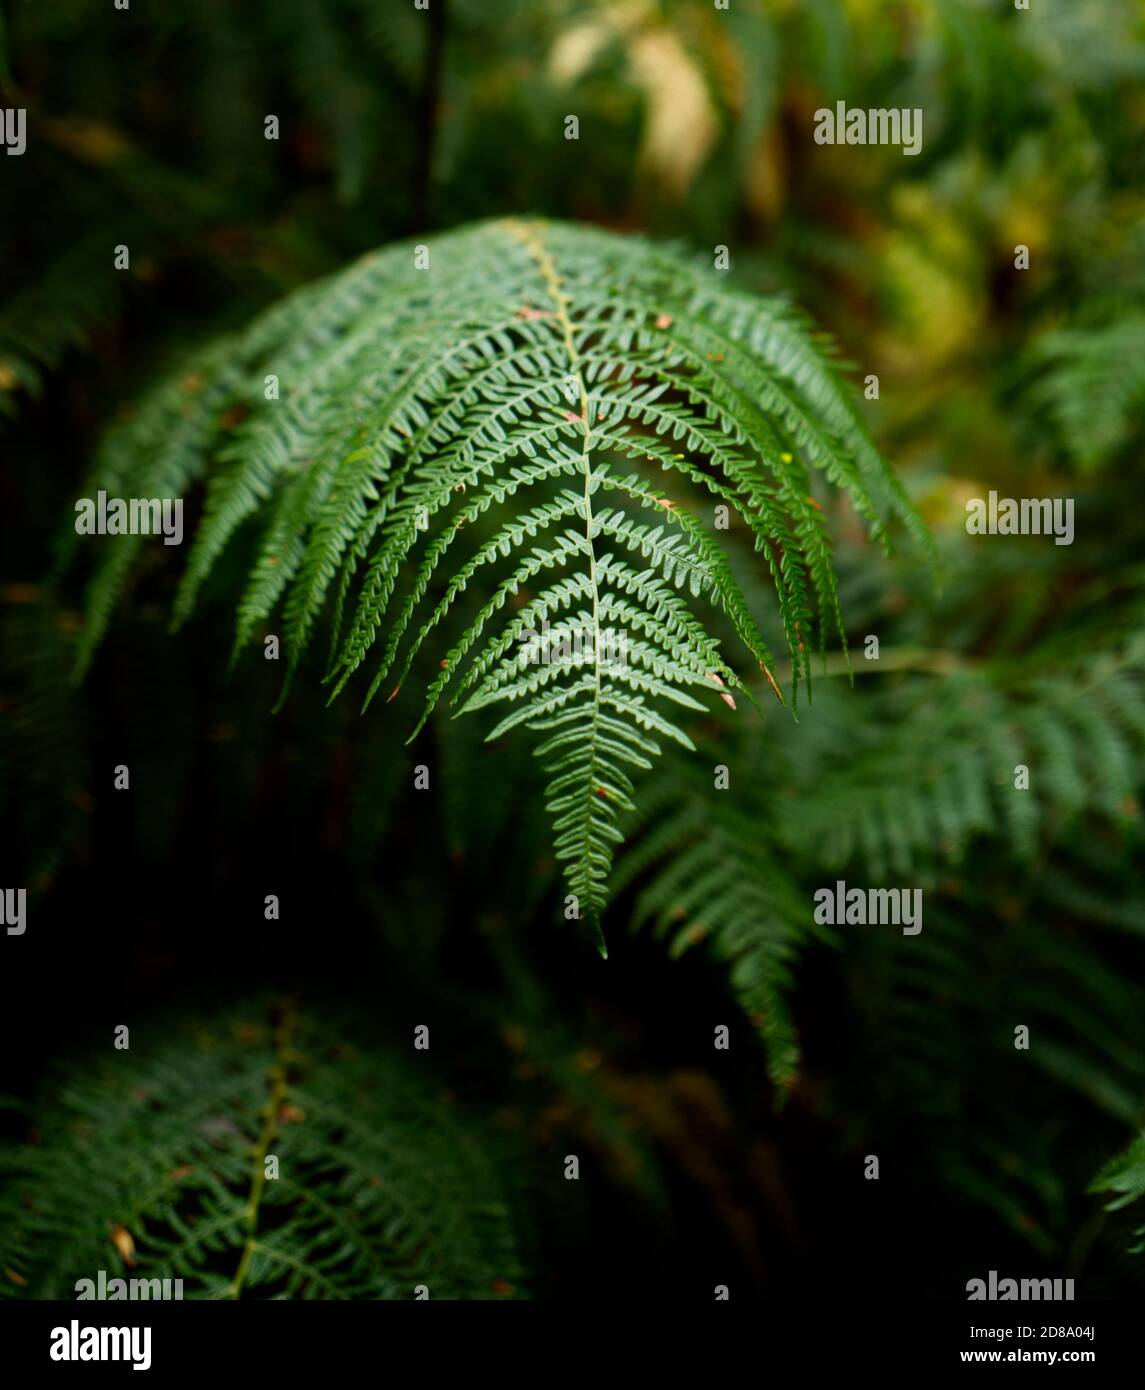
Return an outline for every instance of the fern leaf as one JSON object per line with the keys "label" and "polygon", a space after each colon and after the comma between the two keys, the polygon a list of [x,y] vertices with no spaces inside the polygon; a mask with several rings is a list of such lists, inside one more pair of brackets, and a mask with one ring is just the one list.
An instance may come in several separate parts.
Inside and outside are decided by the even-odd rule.
{"label": "fern leaf", "polygon": [[[640,240],[556,224],[501,220],[373,254],[341,274],[297,293],[200,359],[196,400],[169,383],[145,404],[128,430],[108,440],[95,485],[176,493],[206,476],[207,500],[175,609],[182,622],[225,548],[246,529],[259,528],[250,580],[237,602],[236,652],[279,613],[291,679],[327,617],[333,634],[325,676],[335,697],[366,663],[374,663],[365,698],[397,692],[420,657],[437,659],[415,735],[450,686],[462,712],[509,704],[491,739],[523,724],[539,735],[556,846],[577,911],[596,926],[623,817],[635,807],[635,782],[666,741],[693,747],[679,715],[741,692],[756,703],[749,678],[757,668],[778,697],[771,653],[717,537],[714,506],[737,518],[766,562],[791,655],[793,701],[830,624],[845,642],[826,515],[812,493],[814,472],[845,493],[882,541],[894,516],[924,540],[923,526],[868,438],[824,346],[789,305],[757,300],[724,286],[721,275]],[[84,660],[103,631],[139,543],[134,538],[110,552],[92,584]],[[549,637],[596,654],[525,670],[519,649],[533,622],[553,619]],[[728,619],[748,654],[748,672],[720,654],[704,606]],[[224,438],[215,423],[223,408],[240,405],[247,417]],[[618,630],[630,642],[622,662],[599,659]],[[281,392],[261,390],[273,375]]]}

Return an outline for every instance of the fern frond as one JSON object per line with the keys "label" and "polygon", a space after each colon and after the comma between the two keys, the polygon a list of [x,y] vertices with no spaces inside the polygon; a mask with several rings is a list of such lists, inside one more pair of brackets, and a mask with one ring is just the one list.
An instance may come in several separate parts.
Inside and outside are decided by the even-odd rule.
{"label": "fern frond", "polygon": [[[427,1284],[432,1298],[491,1299],[519,1290],[520,1278],[510,1217],[492,1165],[470,1126],[443,1104],[436,1086],[409,1064],[359,1043],[340,1012],[336,1028],[313,1012],[249,1005],[209,1024],[177,1027],[163,1038],[70,1070],[59,1096],[35,1112],[39,1143],[0,1149],[5,1176],[3,1260],[20,1278],[0,1281],[9,1296],[74,1299],[77,1280],[98,1278],[182,1279],[185,1298],[413,1298],[415,1285]],[[277,1176],[268,1176],[270,1156],[277,1160]]]}
{"label": "fern frond", "polygon": [[813,932],[807,898],[779,861],[760,851],[764,820],[727,804],[713,817],[706,793],[694,785],[685,790],[676,779],[664,778],[646,801],[641,839],[621,860],[616,875],[616,892],[640,881],[632,917],[633,930],[649,925],[658,937],[668,938],[673,959],[702,944],[727,970],[732,994],[762,1040],[772,1081],[781,1088],[794,1083],[800,1065],[800,1047],[789,1003],[795,958]]}
{"label": "fern frond", "polygon": [[[396,246],[294,296],[200,359],[194,400],[176,384],[163,387],[101,461],[96,484],[141,494],[176,493],[207,474],[209,495],[175,609],[181,621],[223,550],[248,520],[263,520],[254,568],[238,606],[236,650],[279,610],[291,680],[324,617],[332,618],[333,641],[326,675],[335,696],[368,660],[376,663],[365,698],[398,690],[419,654],[432,647],[438,663],[415,734],[453,682],[462,710],[511,705],[490,739],[523,723],[541,735],[557,853],[579,912],[596,924],[623,815],[633,809],[635,780],[668,741],[692,748],[678,712],[704,709],[696,694],[754,697],[693,607],[698,600],[724,614],[777,695],[772,658],[704,509],[719,505],[738,518],[767,562],[791,654],[793,699],[829,623],[843,633],[825,514],[813,495],[814,472],[845,493],[879,538],[896,515],[919,538],[926,535],[904,493],[873,447],[830,360],[794,310],[723,289],[718,270],[702,270],[643,241],[575,227],[508,220],[439,236],[427,247]],[[539,618],[596,656],[526,669],[512,652]],[[87,652],[98,638],[130,562],[132,545],[119,545],[94,580]],[[616,626],[631,639],[626,660],[605,664],[599,657]],[[248,413],[224,444],[213,421],[234,405]],[[461,602],[470,589],[488,596],[467,619]],[[274,375],[281,393],[261,389]]]}
{"label": "fern frond", "polygon": [[1145,406],[1145,313],[1128,313],[1116,322],[1099,327],[1063,329],[1048,334],[1038,343],[1033,356],[1043,373],[1031,393],[1031,399],[1048,409],[1067,452],[1082,470],[1093,470],[1117,453],[1132,438]]}
{"label": "fern frond", "polygon": [[69,678],[72,657],[74,616],[61,610],[47,594],[31,586],[10,585],[0,589],[0,667],[4,672],[4,718],[0,728],[0,812],[12,828],[7,847],[13,861],[25,865],[29,885],[36,893],[49,883],[68,848],[82,841],[83,810],[90,759],[85,741],[87,721]]}
{"label": "fern frond", "polygon": [[[892,684],[884,692],[842,695],[827,683],[802,725],[797,757],[779,732],[751,725],[733,730],[721,755],[730,782],[714,794],[708,770],[664,764],[649,781],[636,825],[640,836],[618,862],[613,891],[636,890],[631,923],[670,937],[674,955],[701,943],[729,966],[729,980],[744,1011],[759,1030],[777,1084],[793,1081],[800,1056],[787,1005],[791,962],[813,935],[811,889],[855,868],[876,883],[903,875],[933,891],[961,869],[973,847],[1000,843],[1025,876],[1037,867],[1037,882],[1057,911],[1076,906],[1079,919],[1139,932],[1139,906],[1130,900],[1115,906],[1088,884],[1105,882],[1117,859],[1116,840],[1132,834],[1145,763],[1145,668],[1132,641],[1115,650],[1074,654],[1072,667],[1031,678],[1023,662]],[[1123,1081],[1109,1081],[1104,1096],[1119,1117],[1133,1112]],[[1043,1046],[1039,1058],[1060,1060],[1062,1081],[1069,1083],[1069,1051]],[[924,932],[908,955],[912,963],[928,956],[935,942]],[[1037,795],[1014,786],[1016,765],[1025,763]],[[932,977],[937,991],[950,947],[941,944]],[[1107,838],[1113,842],[1096,864],[1073,863],[1082,845],[1091,860],[1099,857]],[[1103,972],[1102,962],[1085,960],[1090,977]],[[975,974],[966,963],[967,990],[973,993]],[[894,651],[884,651],[882,660],[893,670]]]}
{"label": "fern frond", "polygon": [[[1108,1162],[1095,1177],[1089,1189],[1092,1193],[1116,1194],[1106,1203],[1106,1210],[1112,1212],[1120,1210],[1145,1197],[1145,1133],[1140,1133],[1126,1149]],[[1145,1253],[1145,1222],[1132,1232],[1134,1243],[1128,1248],[1131,1254]]]}
{"label": "fern frond", "polygon": [[68,348],[86,341],[90,334],[119,309],[122,292],[116,278],[106,272],[108,246],[115,243],[111,231],[102,229],[84,236],[56,258],[37,279],[9,298],[0,314],[0,366],[4,382],[0,390],[0,413],[14,414],[17,388],[33,396],[40,394],[45,372],[55,369]]}

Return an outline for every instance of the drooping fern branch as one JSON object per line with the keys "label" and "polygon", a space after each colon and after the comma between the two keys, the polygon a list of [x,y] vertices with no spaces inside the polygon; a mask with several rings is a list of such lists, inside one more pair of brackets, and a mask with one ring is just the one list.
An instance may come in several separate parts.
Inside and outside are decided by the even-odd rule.
{"label": "drooping fern branch", "polygon": [[[829,625],[843,629],[817,472],[846,494],[880,541],[895,514],[922,540],[926,535],[902,489],[869,440],[829,358],[791,307],[729,290],[717,268],[696,266],[643,240],[561,225],[503,220],[371,254],[339,276],[291,295],[241,335],[209,347],[178,380],[165,383],[106,444],[90,486],[123,496],[180,496],[200,477],[210,478],[205,508],[175,608],[182,621],[230,540],[256,514],[263,524],[249,581],[237,604],[236,653],[278,613],[292,678],[325,613],[333,614],[327,680],[335,697],[366,662],[374,665],[365,700],[398,691],[423,647],[437,659],[415,735],[448,689],[463,712],[496,705],[506,710],[490,740],[523,723],[540,734],[557,855],[580,914],[597,923],[622,812],[633,809],[634,778],[668,742],[694,747],[670,710],[704,710],[700,695],[756,700],[688,599],[706,601],[734,629],[777,696],[771,655],[717,539],[717,508],[745,529],[772,578],[791,658],[793,698]],[[117,537],[92,584],[82,663],[102,635],[142,537]],[[526,661],[529,638],[547,623],[550,643],[574,647],[568,660]],[[626,660],[604,661],[618,631],[626,637]],[[481,597],[464,621],[454,612],[468,589]]]}
{"label": "drooping fern branch", "polygon": [[80,1279],[182,1279],[184,1298],[412,1299],[422,1283],[430,1298],[493,1299],[520,1291],[513,1225],[491,1161],[472,1125],[451,1111],[431,1078],[418,1075],[418,1065],[359,1042],[343,1009],[334,1021],[308,1009],[251,1004],[210,1023],[168,1028],[162,1042],[133,1029],[132,1047],[70,1069],[59,1095],[34,1111],[30,1142],[1,1147],[0,1291],[5,1295],[73,1299]]}

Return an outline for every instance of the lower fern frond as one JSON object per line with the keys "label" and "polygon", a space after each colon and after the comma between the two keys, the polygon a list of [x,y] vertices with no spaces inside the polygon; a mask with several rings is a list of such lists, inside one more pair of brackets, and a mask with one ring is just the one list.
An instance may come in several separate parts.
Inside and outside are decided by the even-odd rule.
{"label": "lower fern frond", "polygon": [[430,1298],[493,1299],[519,1291],[520,1275],[508,1205],[490,1159],[469,1123],[443,1102],[439,1090],[415,1065],[355,1044],[342,1012],[335,1022],[285,1006],[242,1008],[210,1024],[179,1027],[156,1049],[134,1048],[70,1070],[57,1098],[34,1112],[37,1142],[0,1150],[4,1182],[0,1288],[9,1296],[72,1299],[103,1270],[107,1279],[181,1280],[185,1298],[403,1299],[425,1284]]}

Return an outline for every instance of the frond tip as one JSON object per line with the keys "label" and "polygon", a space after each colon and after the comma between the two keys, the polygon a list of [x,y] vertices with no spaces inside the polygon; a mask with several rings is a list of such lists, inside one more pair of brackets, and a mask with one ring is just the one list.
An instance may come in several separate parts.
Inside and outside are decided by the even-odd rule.
{"label": "frond tip", "polygon": [[[538,734],[558,857],[584,916],[599,918],[622,815],[634,807],[634,779],[669,742],[693,748],[681,714],[755,700],[695,607],[713,608],[780,701],[771,655],[709,518],[732,515],[771,574],[792,666],[792,703],[832,625],[845,643],[824,511],[812,494],[812,472],[846,493],[881,541],[894,515],[921,538],[922,524],[861,426],[850,396],[804,323],[789,306],[730,290],[719,274],[638,239],[559,224],[498,220],[370,255],[336,277],[296,293],[194,363],[195,393],[167,384],[105,446],[92,485],[145,496],[159,485],[176,494],[206,476],[207,500],[175,608],[181,621],[227,545],[251,519],[262,521],[250,579],[238,601],[237,650],[277,614],[292,677],[324,618],[333,629],[326,679],[336,696],[367,662],[374,665],[365,701],[397,691],[425,646],[434,667],[417,733],[448,689],[459,710],[505,707],[491,740],[522,724]],[[108,619],[131,560],[126,546],[113,550],[95,582],[85,659]],[[240,419],[221,448],[221,418]],[[272,374],[282,391],[263,392]]]}

